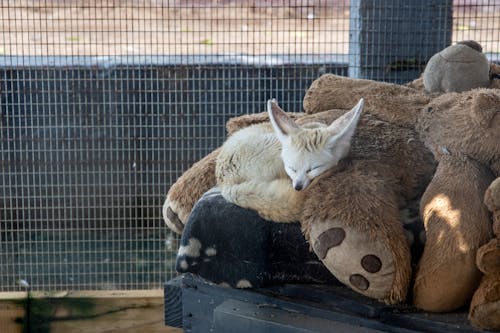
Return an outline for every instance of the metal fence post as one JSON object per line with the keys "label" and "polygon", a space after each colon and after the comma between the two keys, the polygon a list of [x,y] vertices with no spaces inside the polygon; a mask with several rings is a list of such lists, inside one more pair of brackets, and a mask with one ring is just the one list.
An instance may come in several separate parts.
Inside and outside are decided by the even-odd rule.
{"label": "metal fence post", "polygon": [[452,16],[452,0],[423,0],[419,1],[405,0],[351,0],[350,5],[349,77],[359,78],[401,83],[413,80],[419,76],[431,56],[451,43],[453,17]]}

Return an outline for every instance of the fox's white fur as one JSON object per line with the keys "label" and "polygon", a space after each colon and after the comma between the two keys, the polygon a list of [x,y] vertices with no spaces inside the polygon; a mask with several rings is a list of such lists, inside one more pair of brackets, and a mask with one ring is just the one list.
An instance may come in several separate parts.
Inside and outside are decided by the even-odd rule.
{"label": "fox's white fur", "polygon": [[225,199],[242,207],[256,210],[263,218],[278,222],[290,222],[297,221],[302,207],[303,198],[310,183],[326,171],[337,165],[339,161],[348,155],[353,137],[364,103],[362,98],[355,107],[328,126],[319,124],[300,127],[279,107],[275,100],[268,100],[267,107],[271,123],[257,124],[243,129],[233,134],[223,145],[216,162],[216,173],[217,183]]}

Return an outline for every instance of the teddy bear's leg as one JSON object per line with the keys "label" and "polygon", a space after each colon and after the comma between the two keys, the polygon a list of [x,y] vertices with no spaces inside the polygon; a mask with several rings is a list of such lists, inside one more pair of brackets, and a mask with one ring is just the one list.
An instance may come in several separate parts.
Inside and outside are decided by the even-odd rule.
{"label": "teddy bear's leg", "polygon": [[426,231],[426,242],[423,254],[417,270],[414,287],[414,302],[416,306],[427,311],[440,312],[452,311],[464,305],[469,301],[477,287],[481,278],[481,274],[477,268],[475,262],[477,249],[491,238],[491,222],[490,215],[482,200],[486,189],[493,179],[492,175],[485,167],[474,161],[463,157],[456,157],[449,155],[442,155],[433,179],[427,188],[421,200],[421,213]]}
{"label": "teddy bear's leg", "polygon": [[318,257],[337,279],[354,290],[366,296],[377,299],[389,304],[401,302],[405,300],[411,276],[411,257],[407,239],[402,226],[397,197],[394,192],[391,181],[387,181],[379,175],[369,175],[363,170],[342,172],[321,180],[311,188],[302,215],[303,232]]}
{"label": "teddy bear's leg", "polygon": [[495,330],[500,329],[500,277],[493,275],[484,276],[478,289],[472,298],[469,314],[469,319],[473,325],[482,329]]}
{"label": "teddy bear's leg", "polygon": [[196,163],[181,176],[170,188],[167,194],[166,199],[163,205],[162,214],[166,225],[174,232],[181,234],[188,219],[190,213],[194,205],[205,192],[216,185],[215,168],[216,158],[221,148],[215,150]]}

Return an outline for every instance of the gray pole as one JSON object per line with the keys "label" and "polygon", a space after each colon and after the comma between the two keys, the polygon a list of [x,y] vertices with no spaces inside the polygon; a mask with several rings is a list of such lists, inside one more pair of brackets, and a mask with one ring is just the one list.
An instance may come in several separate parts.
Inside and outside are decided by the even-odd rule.
{"label": "gray pole", "polygon": [[412,80],[418,77],[424,69],[425,64],[433,54],[451,44],[452,28],[452,0],[351,0],[350,9],[349,77],[360,78],[391,82],[404,83]]}

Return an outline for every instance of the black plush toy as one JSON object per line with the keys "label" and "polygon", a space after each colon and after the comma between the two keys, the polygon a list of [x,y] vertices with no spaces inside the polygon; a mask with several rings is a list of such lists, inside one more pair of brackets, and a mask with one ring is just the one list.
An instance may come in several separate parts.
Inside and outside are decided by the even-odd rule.
{"label": "black plush toy", "polygon": [[[226,201],[216,187],[205,194],[194,207],[183,232],[177,258],[176,270],[181,273],[193,273],[213,282],[239,288],[262,287],[280,283],[293,283],[340,284],[310,249],[301,231],[299,223],[277,223],[264,220],[254,211],[242,208]],[[410,238],[419,234],[422,229],[421,220],[405,225]],[[422,249],[415,249],[414,257],[418,259],[418,253]]]}
{"label": "black plush toy", "polygon": [[213,282],[240,288],[261,287],[268,285],[280,283],[339,283],[310,250],[298,223],[275,223],[264,220],[254,211],[242,208],[228,202],[222,197],[218,189],[214,188],[203,196],[195,206],[184,229],[177,258],[176,268],[179,273],[191,272]]}

